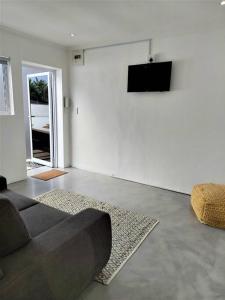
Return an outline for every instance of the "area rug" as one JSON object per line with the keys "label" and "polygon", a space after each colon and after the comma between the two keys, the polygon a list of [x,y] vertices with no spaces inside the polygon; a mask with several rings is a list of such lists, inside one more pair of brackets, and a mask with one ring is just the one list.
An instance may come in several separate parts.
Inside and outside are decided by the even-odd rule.
{"label": "area rug", "polygon": [[67,174],[67,172],[58,170],[56,169],[55,169],[48,171],[44,172],[31,176],[31,177],[42,180],[47,181],[54,178],[61,176],[65,174]]}
{"label": "area rug", "polygon": [[111,217],[112,227],[112,250],[110,259],[105,267],[99,275],[94,279],[103,284],[108,285],[115,276],[141,244],[148,235],[158,223],[156,219],[127,210],[110,205],[109,203],[97,201],[89,197],[79,194],[71,192],[67,192],[62,190],[54,190],[39,196],[35,199],[47,205],[71,214],[76,214],[85,209],[92,208],[100,210],[109,213]]}

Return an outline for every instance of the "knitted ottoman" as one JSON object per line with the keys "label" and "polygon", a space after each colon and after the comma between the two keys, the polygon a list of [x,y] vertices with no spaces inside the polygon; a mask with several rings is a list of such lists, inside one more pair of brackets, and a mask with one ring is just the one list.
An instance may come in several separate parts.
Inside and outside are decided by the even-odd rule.
{"label": "knitted ottoman", "polygon": [[214,227],[225,228],[225,185],[208,183],[209,184],[200,184],[193,187],[191,198],[191,202],[193,209],[197,216],[200,222]]}

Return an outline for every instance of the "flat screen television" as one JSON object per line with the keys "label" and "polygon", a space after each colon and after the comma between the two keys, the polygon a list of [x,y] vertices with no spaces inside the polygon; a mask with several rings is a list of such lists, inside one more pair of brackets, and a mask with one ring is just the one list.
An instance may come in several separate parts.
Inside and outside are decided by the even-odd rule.
{"label": "flat screen television", "polygon": [[127,92],[161,92],[170,90],[171,73],[172,67],[172,60],[167,62],[162,62],[143,64],[136,65],[132,65],[128,66],[128,81]]}

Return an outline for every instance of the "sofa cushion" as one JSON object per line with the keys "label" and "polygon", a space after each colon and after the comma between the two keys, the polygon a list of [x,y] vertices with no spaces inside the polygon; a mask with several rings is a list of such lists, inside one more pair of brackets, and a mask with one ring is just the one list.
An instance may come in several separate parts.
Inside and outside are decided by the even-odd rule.
{"label": "sofa cushion", "polygon": [[6,178],[0,175],[0,191],[2,191],[6,189],[7,189],[7,182]]}
{"label": "sofa cushion", "polygon": [[0,268],[0,279],[2,279],[4,275],[2,270]]}
{"label": "sofa cushion", "polygon": [[38,203],[38,202],[32,199],[22,195],[16,193],[11,190],[5,189],[7,190],[3,190],[0,195],[0,198],[8,198],[19,211],[25,209],[34,205]]}
{"label": "sofa cushion", "polygon": [[70,215],[64,212],[48,206],[40,203],[38,204],[30,207],[24,210],[20,211],[20,214],[26,225],[31,236],[32,237],[34,237],[47,230],[51,227],[57,224],[65,219],[70,216]]}
{"label": "sofa cushion", "polygon": [[30,236],[22,219],[18,211],[10,201],[9,199],[5,198],[1,198],[0,201],[0,256],[3,257],[13,252],[26,244],[30,241]]}

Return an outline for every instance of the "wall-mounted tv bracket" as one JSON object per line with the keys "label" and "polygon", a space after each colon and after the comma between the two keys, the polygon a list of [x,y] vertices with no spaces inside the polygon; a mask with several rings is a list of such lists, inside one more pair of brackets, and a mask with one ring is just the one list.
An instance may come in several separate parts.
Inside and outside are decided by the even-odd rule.
{"label": "wall-mounted tv bracket", "polygon": [[153,63],[154,59],[152,55],[152,39],[149,39],[149,43],[148,56],[148,61],[149,63]]}

